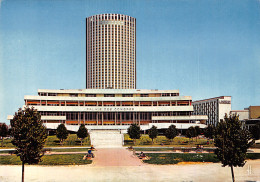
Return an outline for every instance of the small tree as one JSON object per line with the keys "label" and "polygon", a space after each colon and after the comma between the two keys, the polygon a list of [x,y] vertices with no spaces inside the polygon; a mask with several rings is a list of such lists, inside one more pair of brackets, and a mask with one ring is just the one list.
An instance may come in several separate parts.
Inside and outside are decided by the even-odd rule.
{"label": "small tree", "polygon": [[201,130],[199,126],[195,126],[194,128],[196,132],[195,131],[196,142],[197,140],[197,139],[201,132]]}
{"label": "small tree", "polygon": [[85,126],[84,124],[81,124],[77,132],[77,136],[81,141],[81,145],[82,147],[82,143],[83,139],[87,137],[88,135],[88,131]]}
{"label": "small tree", "polygon": [[20,109],[18,111],[14,116],[12,121],[11,119],[12,134],[13,138],[12,140],[12,144],[17,147],[16,148],[15,154],[20,157],[20,159],[22,162],[22,182],[24,181],[24,165],[25,163],[32,164],[36,164],[40,162],[41,161],[41,157],[44,155],[43,150],[44,144],[46,140],[47,136],[46,128],[43,125],[40,114],[38,113],[36,109],[27,107],[24,110]]}
{"label": "small tree", "polygon": [[192,138],[192,142],[193,141],[193,137],[197,136],[196,135],[196,129],[192,126],[190,127],[186,130],[186,137],[191,138]]}
{"label": "small tree", "polygon": [[153,125],[148,131],[149,136],[152,140],[152,145],[153,143],[154,138],[157,138],[158,134],[158,132],[157,127]]}
{"label": "small tree", "polygon": [[139,126],[135,124],[130,124],[132,125],[128,128],[127,132],[131,139],[133,139],[134,144],[135,146],[136,140],[136,139],[140,139],[141,135],[140,134],[140,126]]}
{"label": "small tree", "polygon": [[215,133],[214,143],[217,148],[215,151],[215,153],[220,161],[222,162],[223,167],[228,166],[232,167],[231,168],[232,178],[233,182],[235,181],[233,166],[236,167],[236,166],[243,167],[245,163],[246,156],[247,150],[254,142],[249,131],[241,128],[241,122],[239,121],[239,117],[235,114],[229,116],[225,115],[225,119],[221,121],[218,123],[216,128]]}
{"label": "small tree", "polygon": [[177,130],[175,125],[170,125],[169,127],[165,132],[165,137],[169,139],[172,144],[173,139],[179,134],[179,131]]}
{"label": "small tree", "polygon": [[8,126],[4,123],[0,123],[0,136],[2,140],[1,146],[3,147],[3,142],[4,136],[5,138],[8,134]]}
{"label": "small tree", "polygon": [[204,130],[204,136],[210,139],[213,139],[214,138],[215,126],[213,125],[208,125]]}
{"label": "small tree", "polygon": [[57,128],[56,133],[57,138],[60,140],[60,144],[63,145],[63,141],[67,139],[69,133],[67,129],[64,124],[60,124]]}

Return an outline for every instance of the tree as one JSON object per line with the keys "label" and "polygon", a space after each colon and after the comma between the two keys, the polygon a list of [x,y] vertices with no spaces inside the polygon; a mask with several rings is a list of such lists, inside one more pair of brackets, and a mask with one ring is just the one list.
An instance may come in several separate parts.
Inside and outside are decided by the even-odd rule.
{"label": "tree", "polygon": [[12,142],[13,145],[16,146],[15,154],[20,157],[20,159],[22,162],[22,182],[24,181],[24,164],[28,163],[29,164],[36,164],[40,162],[41,158],[44,154],[43,149],[47,136],[46,128],[43,125],[40,114],[38,113],[36,109],[27,107],[25,107],[23,111],[21,108],[15,114],[12,120],[11,121],[11,126],[12,128],[11,133],[13,137]]}
{"label": "tree", "polygon": [[84,124],[81,124],[77,132],[77,137],[80,138],[81,142],[81,147],[82,145],[82,143],[83,139],[87,137],[88,135],[88,131],[85,126]]}
{"label": "tree", "polygon": [[233,167],[240,166],[238,167],[243,167],[245,163],[247,149],[252,145],[254,144],[254,140],[252,140],[252,137],[249,131],[241,128],[241,121],[240,123],[239,118],[237,114],[227,116],[227,113],[224,120],[220,121],[217,125],[215,132],[214,143],[217,148],[215,151],[215,153],[220,161],[222,162],[223,167],[227,166],[231,167],[232,180],[235,181]]}
{"label": "tree", "polygon": [[63,145],[63,141],[67,139],[69,133],[67,129],[64,124],[60,124],[57,128],[56,133],[57,138],[60,140],[60,144]]}
{"label": "tree", "polygon": [[208,125],[204,130],[204,136],[210,139],[213,139],[214,138],[215,126],[213,125]]}
{"label": "tree", "polygon": [[193,141],[193,137],[197,136],[196,135],[196,129],[192,126],[190,127],[186,130],[186,137],[191,138],[192,138]]}
{"label": "tree", "polygon": [[157,127],[153,125],[148,131],[149,136],[152,140],[152,145],[153,143],[154,138],[157,138],[158,134],[158,132]]}
{"label": "tree", "polygon": [[3,147],[3,142],[4,136],[5,138],[8,134],[8,126],[4,123],[0,123],[0,136],[2,140],[1,146]]}
{"label": "tree", "polygon": [[130,124],[132,125],[128,128],[127,132],[131,139],[133,139],[134,143],[135,146],[136,140],[136,139],[140,139],[141,135],[140,134],[140,126],[139,126],[135,124]]}
{"label": "tree", "polygon": [[179,131],[177,130],[175,125],[170,125],[168,129],[167,129],[165,133],[165,137],[168,138],[172,143],[172,141],[179,133]]}
{"label": "tree", "polygon": [[194,128],[196,132],[195,131],[196,142],[198,137],[201,133],[201,130],[199,126],[195,126]]}
{"label": "tree", "polygon": [[260,139],[260,123],[257,124],[251,127],[250,128],[249,130],[252,135],[252,137],[256,140]]}

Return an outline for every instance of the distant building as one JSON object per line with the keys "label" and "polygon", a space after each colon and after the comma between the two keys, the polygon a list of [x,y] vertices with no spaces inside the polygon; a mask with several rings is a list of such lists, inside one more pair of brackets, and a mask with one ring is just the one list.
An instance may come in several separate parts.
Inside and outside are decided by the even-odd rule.
{"label": "distant building", "polygon": [[239,120],[248,120],[249,118],[249,109],[247,108],[243,110],[234,110],[230,111],[230,114],[235,114],[239,115]]}
{"label": "distant building", "polygon": [[[109,129],[120,130],[125,133],[127,129],[133,123],[140,125],[142,130],[146,130],[150,128],[154,125],[159,129],[165,129],[173,124],[179,129],[186,129],[192,126],[198,126],[203,129],[208,118],[206,115],[193,115],[192,97],[188,96],[179,96],[179,90],[153,90],[117,89],[85,89],[63,90],[56,90],[38,89],[38,96],[24,96],[25,104],[27,106],[32,106],[40,112],[41,118],[48,129],[56,129],[60,123],[64,123],[69,130],[77,131],[80,124],[85,124],[89,130],[100,130]],[[8,119],[12,119],[13,116],[9,116]]]}
{"label": "distant building", "polygon": [[260,117],[260,106],[249,106],[249,119],[259,119]]}
{"label": "distant building", "polygon": [[86,89],[136,89],[136,19],[132,17],[126,15],[116,14],[101,14],[86,18]]}
{"label": "distant building", "polygon": [[207,125],[208,124],[216,125],[220,120],[224,119],[225,114],[229,114],[231,110],[231,96],[222,96],[218,97],[212,98],[207,99],[194,101],[192,104],[194,108],[194,115],[207,115],[208,117]]}
{"label": "distant building", "polygon": [[248,129],[253,126],[259,123],[260,123],[260,106],[249,106],[249,108],[245,108],[244,110],[233,110],[229,113],[231,114],[235,114],[235,113],[239,115],[239,119],[242,123],[242,125],[243,127]]}

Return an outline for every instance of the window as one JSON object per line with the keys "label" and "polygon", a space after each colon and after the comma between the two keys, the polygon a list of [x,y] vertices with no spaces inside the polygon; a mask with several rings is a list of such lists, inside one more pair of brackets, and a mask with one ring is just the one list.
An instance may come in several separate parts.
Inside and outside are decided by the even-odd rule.
{"label": "window", "polygon": [[70,94],[70,97],[78,97],[78,94]]}
{"label": "window", "polygon": [[172,95],[169,93],[162,93],[162,97],[168,97]]}
{"label": "window", "polygon": [[122,94],[123,97],[133,97],[133,94]]}
{"label": "window", "polygon": [[115,97],[115,94],[104,94],[104,97]]}
{"label": "window", "polygon": [[48,96],[57,96],[57,93],[48,93]]}
{"label": "window", "polygon": [[38,93],[39,96],[47,96],[47,93]]}
{"label": "window", "polygon": [[144,97],[149,97],[149,94],[142,94],[139,96]]}
{"label": "window", "polygon": [[171,96],[179,96],[179,93],[171,93]]}
{"label": "window", "polygon": [[96,97],[96,94],[85,94],[86,97]]}

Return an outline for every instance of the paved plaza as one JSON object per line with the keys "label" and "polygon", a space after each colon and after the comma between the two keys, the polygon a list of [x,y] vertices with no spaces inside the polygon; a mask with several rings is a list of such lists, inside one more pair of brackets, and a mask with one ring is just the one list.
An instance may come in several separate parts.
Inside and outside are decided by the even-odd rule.
{"label": "paved plaza", "polygon": [[[133,166],[97,166],[93,165],[75,166],[27,166],[25,168],[25,182],[36,182],[40,181],[49,182],[64,182],[99,181],[132,181],[176,181],[185,182],[195,181],[216,182],[231,181],[231,177],[230,168],[226,167],[224,168],[219,164],[208,163],[206,164],[197,164],[175,165],[155,165]],[[236,181],[260,181],[260,159],[255,161],[248,161],[246,165],[242,168],[235,168]],[[21,166],[0,166],[0,182],[21,182]],[[247,170],[251,168],[251,171]]]}
{"label": "paved plaza", "polygon": [[123,148],[107,148],[97,149],[97,151],[94,151],[95,157],[93,160],[93,166],[141,166],[145,165],[141,160],[136,157],[138,156],[133,155],[133,152],[126,149],[122,147]]}
{"label": "paved plaza", "polygon": [[[122,148],[114,149],[109,149],[99,149],[94,152],[96,157],[94,159],[92,165],[72,166],[32,166],[26,165],[25,170],[25,182],[67,182],[74,181],[72,182],[91,181],[132,181],[178,181],[182,182],[199,181],[206,181],[216,182],[231,181],[230,167],[221,167],[221,163],[203,163],[189,164],[167,165],[157,165],[143,164],[138,158],[133,156],[132,152]],[[249,160],[243,168],[234,168],[236,181],[260,181],[260,160]],[[5,165],[0,165],[0,182],[21,182],[21,166]]]}

